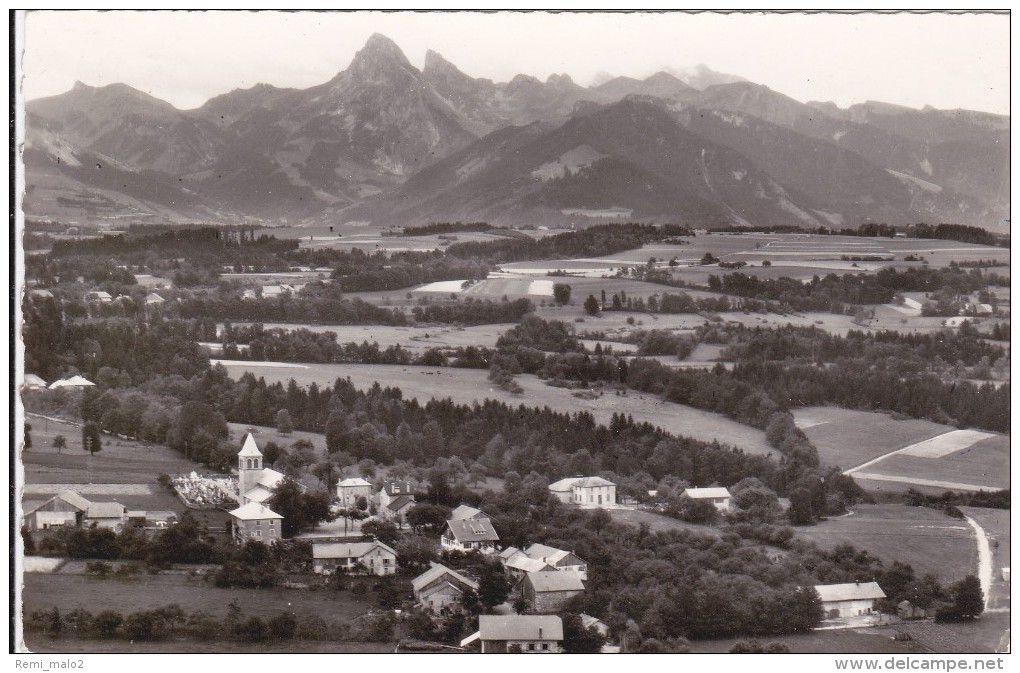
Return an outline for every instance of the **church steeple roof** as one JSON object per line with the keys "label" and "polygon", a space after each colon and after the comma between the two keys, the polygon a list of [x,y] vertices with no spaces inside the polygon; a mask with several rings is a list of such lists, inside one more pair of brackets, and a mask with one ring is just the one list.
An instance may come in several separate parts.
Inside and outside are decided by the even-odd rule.
{"label": "church steeple roof", "polygon": [[262,457],[262,453],[260,452],[254,439],[251,433],[248,432],[241,450],[238,455],[240,457]]}

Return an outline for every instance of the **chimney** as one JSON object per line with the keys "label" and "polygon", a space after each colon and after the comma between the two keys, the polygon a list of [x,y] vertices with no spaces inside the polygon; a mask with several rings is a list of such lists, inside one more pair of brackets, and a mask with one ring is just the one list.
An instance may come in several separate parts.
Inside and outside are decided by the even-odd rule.
{"label": "chimney", "polygon": [[538,633],[539,639],[541,639],[543,635],[543,631],[542,627],[539,627]]}

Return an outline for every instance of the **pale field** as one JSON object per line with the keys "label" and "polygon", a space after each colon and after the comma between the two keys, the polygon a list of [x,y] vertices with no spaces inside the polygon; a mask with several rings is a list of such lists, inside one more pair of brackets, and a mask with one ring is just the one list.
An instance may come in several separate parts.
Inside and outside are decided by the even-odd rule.
{"label": "pale field", "polygon": [[[454,326],[408,327],[371,325],[327,325],[305,324],[263,323],[265,329],[306,329],[318,333],[333,332],[337,334],[337,343],[347,343],[378,342],[381,348],[396,345],[417,352],[435,348],[451,348],[472,346],[494,348],[500,335],[516,324],[508,323],[461,327]],[[236,325],[248,325],[251,323],[232,323]]]}
{"label": "pale field", "polygon": [[835,407],[821,406],[792,409],[796,423],[818,449],[820,461],[825,465],[838,466],[845,470],[913,444],[946,433],[954,428],[918,419],[896,420],[887,414],[857,411]]}
{"label": "pale field", "polygon": [[[940,457],[924,457],[902,454],[890,456],[866,468],[867,473],[903,479],[901,491],[909,487],[911,479],[933,480],[971,486],[992,490],[1010,488],[1010,438],[1006,435],[993,435],[970,446]],[[892,490],[896,483],[886,482],[886,490]]]}
{"label": "pale field", "polygon": [[841,544],[849,543],[882,559],[886,567],[896,560],[910,564],[918,577],[928,573],[936,574],[943,582],[956,581],[969,574],[976,574],[978,566],[977,547],[973,532],[966,522],[950,518],[939,510],[895,504],[867,505],[854,505],[852,514],[828,519],[811,526],[794,528],[797,536],[811,540],[824,549],[831,549]]}
{"label": "pale field", "polygon": [[237,379],[247,370],[269,382],[280,381],[286,385],[292,377],[302,387],[315,382],[321,386],[332,386],[337,378],[349,378],[358,389],[367,389],[377,382],[382,386],[400,388],[405,399],[417,398],[421,403],[431,399],[450,399],[459,404],[470,404],[488,399],[499,400],[511,405],[546,407],[565,413],[590,412],[600,424],[608,425],[614,412],[632,415],[636,422],[648,422],[673,434],[733,445],[749,453],[779,456],[768,446],[762,431],[733,421],[721,415],[663,401],[655,396],[632,392],[624,396],[605,394],[593,400],[576,398],[570,390],[548,386],[534,376],[527,375],[516,377],[525,392],[521,395],[513,395],[494,386],[487,380],[488,372],[480,370],[404,366],[370,365],[315,365],[307,368],[281,367],[262,368],[256,363],[235,363],[226,367],[229,374]]}

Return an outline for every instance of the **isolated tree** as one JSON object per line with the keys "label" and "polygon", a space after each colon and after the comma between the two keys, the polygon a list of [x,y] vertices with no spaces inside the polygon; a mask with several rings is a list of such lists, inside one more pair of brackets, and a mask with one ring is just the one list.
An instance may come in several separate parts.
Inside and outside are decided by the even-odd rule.
{"label": "isolated tree", "polygon": [[421,503],[413,506],[407,513],[407,521],[415,532],[429,531],[435,533],[441,532],[451,514],[450,508],[443,505],[428,503]]}
{"label": "isolated tree", "polygon": [[511,589],[510,584],[498,562],[496,563],[486,563],[479,573],[479,583],[478,596],[481,603],[487,610],[506,601]]}
{"label": "isolated tree", "polygon": [[63,448],[66,448],[67,443],[64,435],[56,435],[53,439],[53,447],[57,449],[59,454]]}
{"label": "isolated tree", "polygon": [[278,411],[275,417],[275,423],[277,431],[284,435],[289,435],[294,429],[292,420],[288,410],[284,408]]}
{"label": "isolated tree", "polygon": [[560,283],[555,283],[553,286],[553,297],[557,304],[562,305],[568,304],[571,296],[571,285]]}
{"label": "isolated tree", "polygon": [[269,503],[272,510],[284,517],[282,525],[282,533],[284,537],[288,538],[308,527],[314,526],[330,519],[330,507],[329,496],[324,492],[306,493],[298,483],[289,478],[285,478],[274,490],[274,494]]}
{"label": "isolated tree", "polygon": [[282,448],[274,442],[271,441],[266,443],[265,447],[262,450],[264,464],[269,465],[274,465],[281,457],[283,453]]}
{"label": "isolated tree", "polygon": [[600,310],[600,306],[598,301],[594,295],[589,295],[583,305],[585,311],[592,316],[597,316]]}
{"label": "isolated tree", "polygon": [[82,442],[83,450],[87,451],[91,454],[101,451],[102,446],[99,425],[93,421],[87,421],[82,428]]}
{"label": "isolated tree", "polygon": [[388,521],[372,520],[364,523],[361,528],[362,534],[373,536],[379,541],[388,545],[392,545],[400,538],[400,532],[396,525]]}

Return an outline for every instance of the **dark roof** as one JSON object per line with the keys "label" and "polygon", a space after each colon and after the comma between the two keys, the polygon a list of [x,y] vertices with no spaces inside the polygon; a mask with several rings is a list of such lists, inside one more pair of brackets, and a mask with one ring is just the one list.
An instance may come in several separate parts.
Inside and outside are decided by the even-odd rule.
{"label": "dark roof", "polygon": [[584,586],[579,574],[575,572],[554,570],[550,571],[529,572],[526,578],[536,592],[583,591]]}
{"label": "dark roof", "polygon": [[450,531],[456,540],[460,542],[498,541],[499,537],[495,531],[490,520],[486,518],[474,519],[452,520],[447,521],[447,526]]}
{"label": "dark roof", "polygon": [[415,495],[417,492],[417,488],[412,481],[389,481],[384,484],[383,489],[389,496],[400,495]]}
{"label": "dark roof", "polygon": [[394,512],[398,511],[406,505],[415,503],[414,497],[409,495],[400,495],[393,498],[386,506],[386,508]]}

